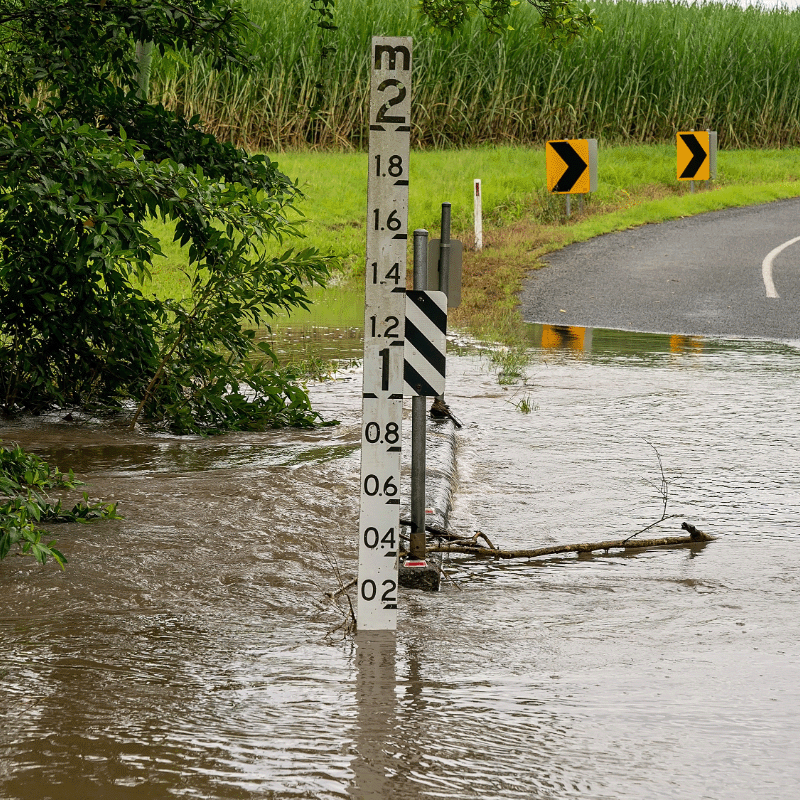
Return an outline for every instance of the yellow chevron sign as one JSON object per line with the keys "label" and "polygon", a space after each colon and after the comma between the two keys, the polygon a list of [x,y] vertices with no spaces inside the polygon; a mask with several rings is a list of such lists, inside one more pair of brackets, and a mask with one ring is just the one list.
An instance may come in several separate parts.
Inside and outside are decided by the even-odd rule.
{"label": "yellow chevron sign", "polygon": [[709,180],[716,177],[716,163],[717,135],[715,131],[677,132],[677,180]]}
{"label": "yellow chevron sign", "polygon": [[546,142],[546,163],[547,187],[549,192],[567,194],[584,194],[597,190],[597,139],[586,139],[584,140],[556,140]]}

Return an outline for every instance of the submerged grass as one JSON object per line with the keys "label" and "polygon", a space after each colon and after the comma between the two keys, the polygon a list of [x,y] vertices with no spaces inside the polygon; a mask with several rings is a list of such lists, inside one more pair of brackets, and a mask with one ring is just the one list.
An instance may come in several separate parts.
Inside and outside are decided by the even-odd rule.
{"label": "submerged grass", "polygon": [[[257,29],[252,44],[261,61],[248,76],[233,71],[215,75],[202,59],[169,59],[155,64],[153,95],[191,115],[198,112],[211,131],[252,149],[324,148],[363,149],[367,141],[368,46],[372,35],[411,35],[414,39],[413,142],[416,147],[449,147],[501,142],[534,143],[556,138],[593,137],[609,142],[657,142],[672,138],[677,130],[709,129],[718,131],[721,148],[800,145],[800,11],[708,3],[599,0],[594,7],[603,30],[559,50],[538,37],[536,12],[525,2],[514,9],[511,30],[501,37],[489,37],[477,23],[454,35],[432,32],[415,12],[411,0],[337,0],[336,32],[321,33],[307,4],[288,0],[245,0]],[[323,58],[321,37],[336,50]]]}

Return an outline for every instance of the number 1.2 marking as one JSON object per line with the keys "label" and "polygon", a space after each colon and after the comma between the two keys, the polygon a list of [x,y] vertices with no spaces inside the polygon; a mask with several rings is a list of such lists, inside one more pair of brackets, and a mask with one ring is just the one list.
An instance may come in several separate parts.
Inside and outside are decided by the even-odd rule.
{"label": "number 1.2 marking", "polygon": [[384,321],[389,324],[383,334],[377,333],[376,329],[377,317],[374,315],[370,317],[371,323],[371,336],[379,338],[384,337],[388,339],[391,338],[398,338],[398,334],[393,332],[399,325],[399,319],[394,316],[387,316]]}

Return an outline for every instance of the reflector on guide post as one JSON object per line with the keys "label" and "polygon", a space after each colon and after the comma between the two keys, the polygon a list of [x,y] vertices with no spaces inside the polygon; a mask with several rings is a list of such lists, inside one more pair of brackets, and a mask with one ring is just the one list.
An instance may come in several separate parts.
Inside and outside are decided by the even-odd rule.
{"label": "reflector on guide post", "polygon": [[716,178],[717,131],[690,131],[677,133],[677,180],[710,180]]}
{"label": "reflector on guide post", "polygon": [[597,187],[597,139],[583,139],[581,140],[556,140],[546,142],[546,166],[548,191],[552,193],[573,194],[583,194],[596,191]]}

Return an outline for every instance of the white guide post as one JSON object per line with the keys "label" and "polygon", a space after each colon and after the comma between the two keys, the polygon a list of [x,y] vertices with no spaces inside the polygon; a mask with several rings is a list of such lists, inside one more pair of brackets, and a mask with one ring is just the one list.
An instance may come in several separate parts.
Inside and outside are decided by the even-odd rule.
{"label": "white guide post", "polygon": [[482,251],[482,211],[481,188],[481,179],[474,179],[474,221],[475,243],[475,251]]}
{"label": "white guide post", "polygon": [[371,82],[366,267],[361,479],[357,621],[359,630],[396,630],[400,520],[401,427],[402,423],[406,262],[408,231],[408,175],[410,140],[410,114],[412,41],[410,37],[373,37],[370,55]]}

